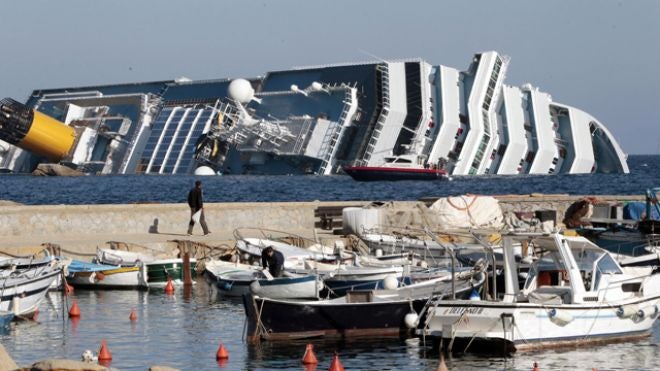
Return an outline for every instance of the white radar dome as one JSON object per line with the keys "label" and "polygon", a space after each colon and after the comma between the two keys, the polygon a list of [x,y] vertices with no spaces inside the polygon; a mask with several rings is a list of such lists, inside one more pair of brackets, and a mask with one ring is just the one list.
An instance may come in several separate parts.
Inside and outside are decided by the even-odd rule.
{"label": "white radar dome", "polygon": [[235,79],[229,84],[228,91],[229,96],[234,99],[244,104],[250,102],[253,98],[255,93],[249,81],[244,79]]}
{"label": "white radar dome", "polygon": [[204,176],[209,175],[216,175],[216,174],[215,170],[210,167],[206,166],[199,166],[201,167],[196,168],[194,172],[194,175]]}

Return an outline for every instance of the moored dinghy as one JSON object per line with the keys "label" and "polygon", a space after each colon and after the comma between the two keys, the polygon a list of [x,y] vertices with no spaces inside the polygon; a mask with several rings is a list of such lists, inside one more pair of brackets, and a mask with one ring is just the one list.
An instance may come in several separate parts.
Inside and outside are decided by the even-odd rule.
{"label": "moored dinghy", "polygon": [[[429,304],[428,320],[424,334],[445,338],[444,344],[460,352],[482,350],[512,352],[521,350],[580,344],[619,341],[647,336],[658,315],[660,300],[660,275],[652,273],[651,268],[621,268],[607,252],[582,237],[571,237],[555,234],[513,234],[504,236],[504,254],[505,290],[503,298],[497,301],[481,301],[459,300],[438,301]],[[532,264],[523,289],[519,290],[517,265],[513,256],[513,241],[526,241],[535,252],[536,261]]]}
{"label": "moored dinghy", "polygon": [[67,266],[68,275],[67,282],[75,287],[95,289],[144,289],[148,288],[147,281],[146,269],[143,264],[131,266],[120,266],[91,263],[74,260]]}

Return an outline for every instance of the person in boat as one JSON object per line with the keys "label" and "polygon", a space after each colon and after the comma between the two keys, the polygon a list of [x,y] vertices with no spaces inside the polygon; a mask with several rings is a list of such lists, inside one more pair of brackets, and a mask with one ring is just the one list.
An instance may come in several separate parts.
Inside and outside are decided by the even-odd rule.
{"label": "person in boat", "polygon": [[282,253],[276,250],[271,246],[269,246],[262,250],[262,266],[265,270],[267,267],[270,273],[273,277],[279,277],[282,275],[284,262],[284,257]]}
{"label": "person in boat", "polygon": [[200,213],[199,218],[199,222],[203,230],[204,235],[211,234],[206,223],[205,218],[203,204],[202,181],[197,180],[194,187],[189,191],[188,198],[188,203],[191,211],[191,215],[188,228],[187,234],[192,235],[194,224],[195,226],[195,220],[194,215],[199,211]]}

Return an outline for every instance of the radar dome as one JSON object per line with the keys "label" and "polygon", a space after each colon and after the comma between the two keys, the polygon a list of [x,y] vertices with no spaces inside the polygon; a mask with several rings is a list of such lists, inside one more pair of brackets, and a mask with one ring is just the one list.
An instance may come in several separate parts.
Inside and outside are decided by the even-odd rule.
{"label": "radar dome", "polygon": [[197,168],[196,168],[194,172],[194,175],[204,176],[207,175],[216,175],[216,174],[215,170],[208,166],[201,166]]}
{"label": "radar dome", "polygon": [[250,102],[254,96],[254,90],[251,85],[250,82],[244,79],[235,79],[229,84],[228,91],[229,96],[234,99],[244,104]]}

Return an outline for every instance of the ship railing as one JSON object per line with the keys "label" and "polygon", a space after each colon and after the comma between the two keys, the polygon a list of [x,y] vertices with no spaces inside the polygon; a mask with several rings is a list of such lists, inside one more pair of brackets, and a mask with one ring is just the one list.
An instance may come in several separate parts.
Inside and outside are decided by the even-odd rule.
{"label": "ship railing", "polygon": [[[337,124],[330,133],[330,138],[324,158],[323,162],[319,169],[319,174],[325,175],[328,173],[327,168],[332,159],[335,154],[337,144],[341,141],[345,129],[348,125],[347,121],[354,102],[355,87],[346,91],[344,100],[346,103],[343,109]],[[334,165],[331,165],[330,173],[332,172]],[[328,134],[326,133],[326,139]],[[326,140],[324,139],[324,144]]]}

